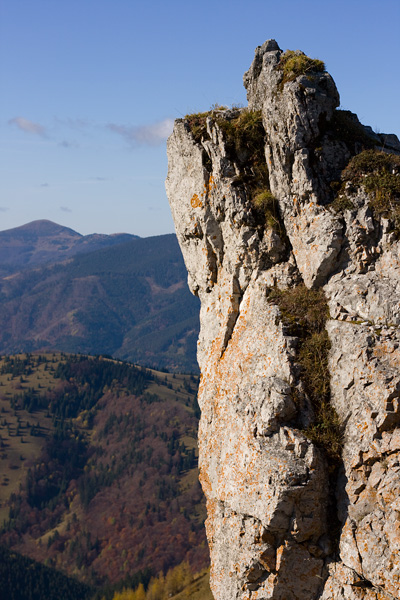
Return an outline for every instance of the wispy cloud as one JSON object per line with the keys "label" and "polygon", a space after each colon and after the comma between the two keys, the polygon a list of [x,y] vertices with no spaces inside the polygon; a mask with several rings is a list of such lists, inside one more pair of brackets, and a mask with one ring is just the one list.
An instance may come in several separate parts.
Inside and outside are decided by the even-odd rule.
{"label": "wispy cloud", "polygon": [[45,187],[49,187],[49,184],[46,182],[43,183],[39,186],[43,188]]}
{"label": "wispy cloud", "polygon": [[71,142],[67,140],[64,140],[58,143],[59,146],[65,148],[76,148],[80,146],[75,142]]}
{"label": "wispy cloud", "polygon": [[21,130],[26,133],[42,136],[40,137],[46,137],[46,131],[45,127],[38,123],[35,123],[23,117],[15,117],[7,122],[11,125],[15,125]]}
{"label": "wispy cloud", "polygon": [[60,210],[64,212],[71,213],[72,211],[73,210],[68,207],[64,206],[60,206]]}
{"label": "wispy cloud", "polygon": [[129,144],[138,145],[148,145],[155,146],[164,142],[172,131],[174,122],[173,119],[168,118],[152,124],[140,126],[130,126],[111,123],[107,125],[108,129],[122,136]]}
{"label": "wispy cloud", "polygon": [[9,209],[9,207],[0,206],[0,212],[7,212]]}

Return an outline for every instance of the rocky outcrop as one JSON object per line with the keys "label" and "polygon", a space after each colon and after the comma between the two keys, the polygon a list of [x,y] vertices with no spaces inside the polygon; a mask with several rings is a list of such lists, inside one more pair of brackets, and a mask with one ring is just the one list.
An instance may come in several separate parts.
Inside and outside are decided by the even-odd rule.
{"label": "rocky outcrop", "polygon": [[[342,174],[352,157],[363,152],[399,152],[397,136],[379,136],[360,124],[354,114],[336,110],[340,100],[335,84],[320,61],[313,61],[301,53],[283,53],[272,39],[256,50],[255,60],[244,77],[249,106],[245,109],[219,109],[177,120],[168,144],[169,171],[166,186],[177,233],[189,275],[189,287],[201,300],[201,330],[198,345],[198,359],[201,370],[199,450],[200,478],[207,500],[207,533],[211,555],[211,584],[216,600],[366,599],[400,598],[400,370],[400,247],[396,232],[397,217],[374,190],[371,173],[349,181]],[[341,456],[333,459],[318,401],[327,410],[327,400],[312,391],[305,362],[305,326],[280,303],[276,291],[303,289],[311,290],[323,290],[330,311],[325,328],[330,340],[308,359],[329,365],[330,409],[340,425]],[[264,128],[259,152],[253,147],[260,142],[254,131]],[[398,177],[396,162],[389,177]]]}

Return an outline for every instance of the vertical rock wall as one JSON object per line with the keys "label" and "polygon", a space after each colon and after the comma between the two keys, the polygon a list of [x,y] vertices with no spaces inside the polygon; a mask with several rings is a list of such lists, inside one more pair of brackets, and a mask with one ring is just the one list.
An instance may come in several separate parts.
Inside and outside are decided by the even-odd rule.
{"label": "vertical rock wall", "polygon": [[[166,186],[177,233],[188,271],[189,287],[201,300],[201,326],[197,357],[201,368],[199,450],[200,475],[207,502],[207,533],[211,555],[211,586],[216,600],[400,598],[400,403],[400,307],[400,246],[391,230],[390,219],[374,217],[364,186],[351,190],[351,207],[334,212],[332,185],[348,162],[363,146],[352,136],[341,139],[336,124],[339,96],[332,78],[323,70],[312,68],[285,78],[281,50],[272,39],[256,50],[255,60],[243,78],[248,94],[249,109],[216,110],[196,117],[177,120],[168,144],[169,171]],[[340,464],[332,468],[325,448],[318,447],[306,433],[316,416],[298,360],[299,341],[270,292],[303,286],[324,290],[331,314],[326,326],[330,341],[329,363],[331,398],[342,428],[343,450]],[[262,151],[263,185],[268,184],[276,203],[275,228],[263,219],[253,202],[262,166],[253,159],[245,137],[240,144],[232,142],[232,132],[247,111],[259,111],[265,131]],[[394,152],[400,150],[396,136],[380,138],[364,127],[363,131],[372,143]],[[354,128],[363,129],[353,115]]]}

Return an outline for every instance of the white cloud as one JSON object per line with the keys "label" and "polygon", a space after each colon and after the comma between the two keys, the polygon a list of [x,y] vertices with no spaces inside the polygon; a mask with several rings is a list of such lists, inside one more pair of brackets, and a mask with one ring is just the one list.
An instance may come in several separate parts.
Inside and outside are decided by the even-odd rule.
{"label": "white cloud", "polygon": [[174,123],[173,119],[168,118],[152,124],[141,126],[133,126],[119,125],[111,123],[107,125],[108,129],[122,136],[129,144],[148,145],[154,146],[163,143],[172,132]]}
{"label": "white cloud", "polygon": [[41,125],[28,120],[23,117],[16,117],[7,121],[11,125],[15,125],[21,130],[27,133],[29,133],[43,137],[46,137],[46,132],[45,128]]}

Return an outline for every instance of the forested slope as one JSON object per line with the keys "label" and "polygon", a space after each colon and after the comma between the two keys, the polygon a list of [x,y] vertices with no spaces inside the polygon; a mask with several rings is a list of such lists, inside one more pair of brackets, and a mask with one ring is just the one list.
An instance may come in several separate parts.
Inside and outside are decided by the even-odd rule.
{"label": "forested slope", "polygon": [[197,453],[196,438],[198,411],[196,400],[197,377],[151,371],[112,359],[54,353],[3,357],[0,362],[0,465],[2,473],[0,492],[0,516],[3,522],[0,543],[86,582],[99,586],[125,580],[139,583],[186,560],[196,572],[208,564],[208,556],[203,525],[205,514],[204,501],[197,478]]}
{"label": "forested slope", "polygon": [[[0,353],[10,353],[49,349],[95,354],[108,354],[148,366],[186,372],[197,372],[196,343],[198,332],[198,300],[190,294],[186,282],[187,277],[181,253],[174,234],[149,238],[132,240],[49,265],[29,268],[0,279]],[[0,273],[2,255],[0,251]]]}

